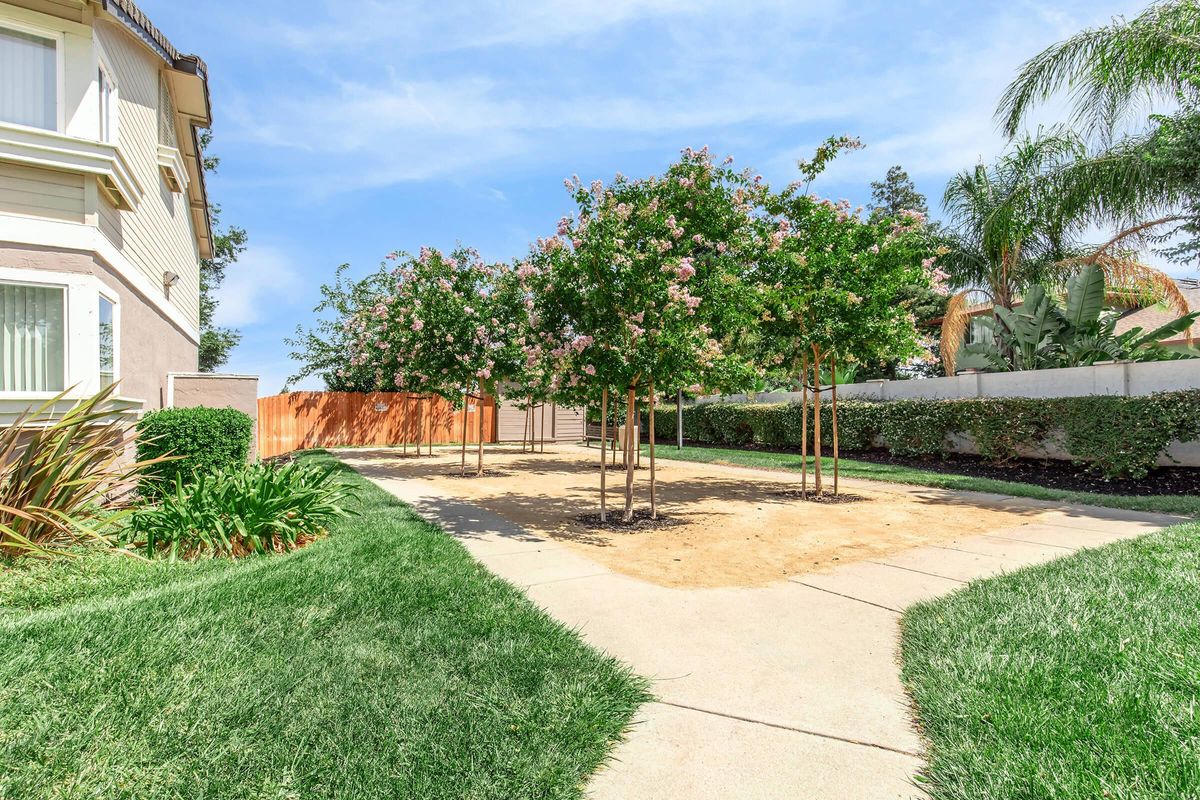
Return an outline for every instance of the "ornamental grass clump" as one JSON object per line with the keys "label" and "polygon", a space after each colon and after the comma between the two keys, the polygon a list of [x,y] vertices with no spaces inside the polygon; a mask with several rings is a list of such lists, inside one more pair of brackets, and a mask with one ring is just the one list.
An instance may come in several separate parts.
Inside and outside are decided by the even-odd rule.
{"label": "ornamental grass clump", "polygon": [[169,559],[279,553],[302,547],[325,533],[330,523],[346,514],[345,504],[354,494],[349,486],[330,477],[335,468],[316,469],[295,463],[280,467],[262,463],[196,473],[189,484],[177,477],[172,489],[163,493],[160,504],[139,510],[133,514],[132,529],[136,542],[149,556],[164,555]]}
{"label": "ornamental grass clump", "polygon": [[141,471],[162,459],[131,461],[125,454],[133,423],[112,404],[115,385],[77,403],[63,414],[55,410],[65,400],[65,392],[22,414],[10,425],[0,429],[0,559],[24,555],[48,556],[85,541],[111,542],[109,532],[123,516],[111,507],[130,491]]}

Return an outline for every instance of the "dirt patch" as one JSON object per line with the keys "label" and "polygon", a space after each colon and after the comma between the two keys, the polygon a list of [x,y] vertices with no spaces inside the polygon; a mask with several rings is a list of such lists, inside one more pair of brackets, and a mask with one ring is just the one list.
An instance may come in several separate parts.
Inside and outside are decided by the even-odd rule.
{"label": "dirt patch", "polygon": [[[863,499],[832,504],[803,502],[789,494],[799,490],[799,476],[718,465],[660,460],[656,484],[659,513],[679,521],[673,526],[648,530],[588,528],[576,518],[599,511],[598,450],[559,445],[559,453],[523,454],[516,448],[490,447],[485,456],[486,468],[502,472],[467,481],[447,473],[456,462],[454,454],[418,461],[394,459],[387,450],[347,451],[341,455],[370,476],[421,479],[442,491],[476,504],[537,534],[560,542],[621,573],[669,587],[762,586],[799,574],[826,570],[844,563],[882,557],[905,549],[1034,522],[1047,512],[1017,501],[990,501],[946,490],[842,479],[843,492]],[[608,508],[619,513],[623,507],[624,475],[607,482]],[[635,483],[635,509],[647,511],[649,473],[638,472]]]}

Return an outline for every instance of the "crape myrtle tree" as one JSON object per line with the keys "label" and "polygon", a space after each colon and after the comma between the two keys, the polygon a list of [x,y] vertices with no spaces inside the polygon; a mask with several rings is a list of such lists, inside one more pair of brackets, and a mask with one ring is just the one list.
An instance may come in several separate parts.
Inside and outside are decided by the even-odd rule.
{"label": "crape myrtle tree", "polygon": [[348,279],[345,274],[351,267],[343,263],[336,271],[334,283],[321,285],[322,300],[313,310],[320,317],[311,328],[297,327],[294,337],[285,340],[292,349],[290,357],[302,365],[301,369],[287,380],[289,385],[311,376],[321,377],[328,391],[353,392],[374,391],[381,381],[381,374],[364,362],[350,364],[347,353],[358,338],[358,320],[366,310],[374,307],[379,298],[386,295],[388,286],[393,282],[390,269],[384,268],[358,281]]}
{"label": "crape myrtle tree", "polygon": [[[656,387],[744,385],[753,377],[749,364],[728,346],[737,328],[751,321],[746,314],[751,289],[743,277],[748,254],[758,248],[754,219],[766,190],[760,178],[732,170],[731,159],[716,165],[706,148],[696,151],[689,148],[662,175],[636,180],[619,175],[607,186],[597,180],[587,187],[576,178],[565,182],[577,206],[576,214],[561,219],[555,236],[540,240],[537,247],[545,262],[542,290],[535,294],[534,322],[543,340],[534,347],[553,343],[551,354],[568,384],[588,381],[600,388],[603,420],[613,390],[621,395],[626,407],[624,522],[632,521],[635,442],[632,435],[638,398],[647,399],[652,424]],[[654,435],[650,435],[650,514],[657,517]],[[601,458],[601,519],[606,518],[603,452]]]}
{"label": "crape myrtle tree", "polygon": [[879,216],[867,220],[845,200],[837,203],[808,194],[809,184],[839,150],[858,147],[857,140],[844,137],[827,141],[813,161],[799,163],[806,179],[764,199],[769,216],[759,221],[767,241],[766,252],[756,265],[759,357],[764,366],[799,378],[802,395],[803,491],[807,493],[808,394],[811,390],[815,493],[822,494],[821,457],[821,416],[822,372],[830,377],[835,493],[837,488],[837,374],[847,364],[909,357],[921,353],[914,314],[895,299],[904,286],[939,284],[945,277],[936,269],[931,240],[924,234],[924,217],[919,212],[904,210],[895,218]]}
{"label": "crape myrtle tree", "polygon": [[[519,282],[509,278],[510,265],[485,263],[474,250],[460,246],[448,254],[432,248],[422,248],[416,258],[400,251],[388,257],[397,263],[390,273],[391,285],[368,307],[360,309],[351,320],[350,366],[374,375],[376,388],[441,396],[465,408],[471,397],[479,401],[477,474],[483,474],[483,398],[496,395],[496,387],[519,373],[523,355],[516,341],[527,313]],[[463,439],[463,469],[465,473],[465,433]]]}

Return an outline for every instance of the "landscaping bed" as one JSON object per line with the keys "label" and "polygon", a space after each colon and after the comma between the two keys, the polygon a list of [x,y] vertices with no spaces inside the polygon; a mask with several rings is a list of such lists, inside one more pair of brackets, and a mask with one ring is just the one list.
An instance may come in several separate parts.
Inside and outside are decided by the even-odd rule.
{"label": "landscaping bed", "polygon": [[[645,697],[645,683],[618,663],[597,653],[472,559],[459,544],[384,492],[340,465],[336,477],[357,489],[347,517],[331,523],[328,536],[289,554],[170,563],[92,552],[79,559],[21,565],[0,572],[0,797],[221,798],[271,797],[576,798]],[[325,453],[309,453],[297,460],[325,467],[334,463]]]}
{"label": "landscaping bed", "polygon": [[[1065,491],[1134,496],[1200,495],[1200,467],[1160,467],[1141,478],[1106,478],[1070,461],[1034,459],[1015,459],[999,462],[978,455],[949,453],[937,457],[898,455],[885,450],[842,450],[839,456],[849,460],[910,468],[930,472],[1028,484]],[[720,449],[800,455],[799,448],[777,447],[750,444],[738,446],[723,445]],[[674,457],[676,441],[660,441],[656,452],[663,457]],[[702,443],[685,441],[685,447],[707,448]]]}
{"label": "landscaping bed", "polygon": [[[1154,493],[1155,480],[1152,476],[1137,482],[1144,490],[1141,494],[1125,491],[1130,484],[1085,477],[1075,484],[1094,488],[1077,490],[1025,481],[1027,475],[1002,466],[988,465],[978,457],[964,457],[980,467],[989,466],[992,472],[966,473],[957,469],[959,461],[893,456],[881,450],[843,455],[840,465],[840,476],[956,490],[984,492],[1058,502],[1090,505],[1169,514],[1200,516],[1200,492],[1183,490],[1186,481],[1195,479],[1194,468],[1170,468],[1169,473],[1193,473],[1191,478],[1168,478],[1167,487],[1181,487],[1180,493]],[[657,449],[658,459],[714,463],[800,473],[803,460],[799,452],[793,449],[745,445],[739,447],[690,445],[679,451],[672,443],[661,443]],[[822,461],[826,487],[831,486],[833,461],[826,456]],[[1046,470],[1072,469],[1065,461],[1061,467],[1051,461]],[[811,486],[814,458],[810,455],[807,462]]]}
{"label": "landscaping bed", "polygon": [[1200,777],[1195,744],[1200,738],[1200,719],[1193,713],[1200,690],[1200,525],[1190,524],[1065,557],[1043,565],[977,582],[949,596],[912,607],[903,617],[902,660],[904,681],[914,700],[920,726],[929,743],[923,784],[935,800],[975,800],[979,798],[1055,798],[1059,800],[1186,798],[1200,796]]}

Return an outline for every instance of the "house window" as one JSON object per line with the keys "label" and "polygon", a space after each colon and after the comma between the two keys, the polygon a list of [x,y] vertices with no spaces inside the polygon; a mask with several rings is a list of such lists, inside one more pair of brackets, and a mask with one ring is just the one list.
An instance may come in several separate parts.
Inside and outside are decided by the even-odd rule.
{"label": "house window", "polygon": [[7,28],[0,28],[0,121],[52,130],[57,129],[57,63],[56,42],[52,39]]}
{"label": "house window", "polygon": [[100,126],[100,141],[114,144],[117,140],[117,97],[116,86],[105,69],[102,65],[98,71],[99,118]]}
{"label": "house window", "polygon": [[115,377],[115,346],[114,303],[100,294],[99,301],[98,333],[99,339],[99,372],[101,388],[106,388],[114,383]]}
{"label": "house window", "polygon": [[0,282],[0,392],[59,392],[65,388],[65,291],[63,287]]}

